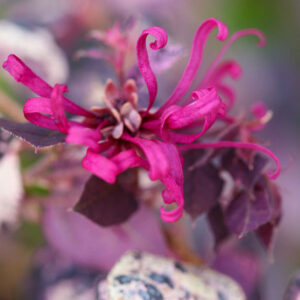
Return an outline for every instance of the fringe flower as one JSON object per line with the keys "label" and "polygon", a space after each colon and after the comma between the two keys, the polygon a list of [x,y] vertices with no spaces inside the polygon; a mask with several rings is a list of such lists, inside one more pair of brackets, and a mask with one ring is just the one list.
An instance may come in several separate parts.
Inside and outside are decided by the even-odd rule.
{"label": "fringe flower", "polygon": [[[254,35],[260,38],[259,46],[263,46],[265,42],[264,36],[257,30],[251,29],[235,33],[224,46],[204,77],[191,94],[187,94],[201,65],[204,47],[209,36],[213,29],[217,28],[218,32],[216,38],[221,41],[226,41],[228,33],[227,27],[216,19],[212,18],[205,21],[198,29],[195,35],[189,60],[181,78],[171,95],[159,109],[153,109],[158,87],[156,78],[151,68],[146,43],[148,35],[152,35],[156,40],[149,45],[152,50],[159,50],[166,46],[168,39],[167,33],[161,27],[151,27],[143,31],[137,42],[137,56],[140,72],[147,86],[149,98],[148,107],[143,109],[138,107],[137,87],[134,80],[130,79],[125,80],[119,87],[109,80],[106,85],[104,102],[107,106],[87,110],[77,105],[63,95],[68,91],[67,86],[58,84],[52,87],[39,77],[18,58],[14,55],[10,55],[3,66],[16,80],[24,84],[40,97],[28,99],[24,106],[24,114],[28,121],[38,126],[59,131],[67,135],[66,142],[87,147],[87,152],[82,161],[83,167],[92,173],[111,184],[115,182],[117,175],[129,168],[140,167],[147,169],[151,180],[160,180],[166,189],[161,193],[165,204],[176,204],[176,208],[168,210],[164,207],[160,208],[162,219],[167,222],[177,221],[183,214],[184,201],[183,194],[183,160],[181,156],[181,150],[192,149],[231,147],[235,148],[250,149],[264,153],[274,159],[277,165],[276,171],[268,176],[275,179],[280,171],[279,161],[271,151],[258,144],[246,142],[222,141],[205,145],[197,140],[204,135],[214,124],[218,119],[222,122],[231,122],[228,113],[235,101],[235,95],[231,88],[222,81],[227,76],[237,79],[241,73],[241,69],[237,62],[233,61],[220,62],[229,46],[239,38],[246,35]],[[257,119],[257,125],[262,126],[265,113],[262,107],[257,107],[254,112]],[[80,122],[70,120],[66,118],[65,112],[83,117]],[[114,31],[111,30],[109,38],[114,42]],[[221,99],[220,95],[226,100],[227,104]]]}

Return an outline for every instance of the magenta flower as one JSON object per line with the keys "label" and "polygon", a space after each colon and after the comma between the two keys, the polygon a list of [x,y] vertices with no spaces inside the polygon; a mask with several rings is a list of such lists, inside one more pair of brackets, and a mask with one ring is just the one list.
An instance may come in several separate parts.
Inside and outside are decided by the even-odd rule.
{"label": "magenta flower", "polygon": [[[160,208],[162,219],[167,222],[172,222],[177,220],[182,216],[184,204],[183,191],[183,161],[180,152],[186,149],[216,148],[227,147],[251,149],[262,152],[272,157],[278,166],[274,174],[268,174],[273,178],[277,177],[280,171],[280,166],[277,158],[271,151],[260,145],[247,141],[221,141],[214,143],[202,143],[199,139],[214,125],[217,120],[226,124],[231,124],[235,120],[227,114],[235,100],[234,91],[222,81],[228,75],[236,79],[241,73],[239,65],[234,61],[220,62],[228,47],[237,39],[245,35],[257,35],[260,39],[260,46],[264,45],[264,37],[259,31],[252,29],[241,31],[233,35],[224,46],[203,79],[190,95],[186,95],[201,64],[204,46],[211,32],[216,26],[218,30],[217,39],[223,41],[227,38],[228,32],[227,27],[221,22],[213,18],[205,21],[196,32],[190,57],[184,73],[171,95],[159,109],[153,109],[158,89],[156,78],[151,68],[147,51],[146,42],[148,35],[153,35],[156,39],[150,46],[152,50],[159,50],[166,46],[168,38],[166,33],[162,28],[152,27],[142,32],[137,42],[137,56],[139,68],[148,88],[149,96],[149,104],[145,110],[138,107],[137,87],[134,80],[130,79],[124,80],[119,87],[109,80],[106,84],[104,101],[107,107],[95,108],[88,111],[73,103],[63,95],[67,90],[66,85],[57,85],[53,88],[35,74],[18,58],[14,55],[10,55],[3,66],[16,80],[22,82],[40,97],[28,99],[24,106],[24,116],[32,123],[38,126],[59,131],[67,135],[66,142],[87,147],[87,152],[81,163],[84,168],[112,185],[116,180],[117,175],[129,168],[141,167],[149,171],[150,180],[160,180],[166,189],[161,193],[165,204],[176,204],[176,208],[168,210],[164,207]],[[74,121],[66,119],[65,112],[83,117],[82,121]],[[220,95],[227,100],[227,104],[221,99]]]}

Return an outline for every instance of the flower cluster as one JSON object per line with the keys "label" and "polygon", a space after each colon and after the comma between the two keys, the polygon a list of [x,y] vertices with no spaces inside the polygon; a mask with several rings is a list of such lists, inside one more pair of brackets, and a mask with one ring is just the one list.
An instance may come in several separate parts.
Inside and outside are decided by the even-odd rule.
{"label": "flower cluster", "polygon": [[[143,31],[137,42],[137,57],[139,70],[148,88],[149,101],[147,108],[140,108],[138,104],[138,90],[134,79],[121,75],[119,86],[111,80],[106,82],[104,100],[105,106],[87,110],[79,106],[63,95],[68,92],[67,86],[58,84],[52,87],[39,77],[15,55],[10,55],[3,66],[15,79],[29,88],[39,96],[28,99],[24,106],[24,114],[27,120],[37,126],[60,132],[66,135],[65,142],[87,147],[87,152],[82,161],[83,167],[103,180],[111,184],[115,183],[117,175],[130,168],[140,167],[148,171],[151,181],[160,180],[165,187],[162,196],[165,204],[177,204],[173,209],[161,208],[161,218],[167,222],[174,222],[182,217],[184,205],[183,191],[184,181],[183,169],[184,159],[181,154],[190,149],[225,148],[250,149],[251,154],[261,152],[273,158],[277,165],[276,171],[268,176],[275,179],[280,171],[279,161],[271,151],[253,141],[252,132],[261,129],[269,118],[270,114],[262,105],[256,107],[254,111],[255,120],[239,126],[238,140],[226,140],[226,136],[216,141],[206,143],[204,137],[212,138],[210,129],[215,123],[220,125],[215,128],[218,132],[238,124],[238,120],[228,114],[235,101],[235,93],[223,80],[227,76],[238,79],[242,70],[236,61],[221,61],[229,46],[239,38],[246,35],[254,35],[260,38],[259,46],[263,46],[265,42],[264,36],[258,30],[250,29],[235,33],[225,44],[202,80],[190,95],[188,92],[201,65],[204,47],[209,36],[213,29],[218,28],[217,39],[224,42],[228,35],[227,27],[217,19],[211,18],[202,23],[195,35],[189,60],[181,78],[170,96],[160,108],[154,108],[158,87],[156,78],[151,68],[146,42],[149,35],[153,35],[156,40],[149,45],[152,50],[159,50],[166,46],[168,39],[167,33],[161,27],[151,27]],[[99,38],[119,50],[118,71],[120,75],[125,45],[125,41],[120,34],[118,27]],[[82,117],[80,121],[66,118],[66,113]]]}

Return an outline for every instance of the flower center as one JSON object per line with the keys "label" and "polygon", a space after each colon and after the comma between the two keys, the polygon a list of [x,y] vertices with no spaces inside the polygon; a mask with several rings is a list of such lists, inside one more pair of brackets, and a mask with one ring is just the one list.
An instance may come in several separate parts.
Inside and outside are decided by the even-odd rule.
{"label": "flower center", "polygon": [[120,139],[125,129],[132,133],[136,133],[139,129],[142,122],[142,119],[137,109],[137,96],[135,82],[132,80],[128,80],[120,90],[111,80],[106,85],[104,101],[106,105],[106,110],[113,118],[113,123],[106,126],[101,129],[101,133],[105,136],[111,136],[116,139]]}

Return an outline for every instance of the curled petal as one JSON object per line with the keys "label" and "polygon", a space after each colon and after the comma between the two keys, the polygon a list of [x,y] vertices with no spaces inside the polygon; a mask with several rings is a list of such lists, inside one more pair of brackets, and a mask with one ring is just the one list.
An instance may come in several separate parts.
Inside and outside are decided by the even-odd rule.
{"label": "curled petal", "polygon": [[25,118],[30,122],[40,127],[43,127],[49,129],[55,130],[59,130],[59,129],[54,119],[45,115],[52,115],[51,99],[47,98],[37,97],[35,98],[31,98],[26,101],[24,105],[24,110],[23,108]]}
{"label": "curled petal", "polygon": [[149,102],[148,106],[147,111],[149,111],[153,104],[155,100],[157,92],[157,81],[155,76],[151,68],[147,51],[146,42],[147,37],[149,34],[155,36],[156,40],[150,44],[151,49],[156,50],[163,48],[167,44],[168,38],[167,34],[163,28],[157,27],[151,27],[143,31],[137,42],[137,53],[138,63],[139,69],[146,83],[149,93]]}
{"label": "curled petal", "polygon": [[37,97],[28,99],[24,105],[24,115],[28,121],[38,126],[46,128],[55,130],[59,130],[64,134],[68,133],[69,123],[65,116],[63,104],[63,97],[62,93],[67,90],[67,86],[63,85],[56,85],[54,89],[52,90],[50,99],[48,98]]}
{"label": "curled petal", "polygon": [[80,126],[71,126],[68,132],[68,134],[66,138],[66,142],[72,144],[86,146],[90,148],[94,151],[96,152],[100,152],[100,147],[101,149],[99,142],[101,139],[101,133],[97,130]]}
{"label": "curled petal", "polygon": [[236,100],[236,95],[233,89],[228,86],[224,84],[219,83],[215,85],[215,87],[218,91],[220,93],[225,97],[227,101],[226,110],[227,111],[229,111],[233,106]]}
{"label": "curled petal", "polygon": [[245,36],[252,35],[256,36],[260,39],[257,45],[258,47],[262,47],[266,44],[266,39],[263,33],[260,31],[256,29],[245,29],[247,30],[242,30],[237,32],[233,34],[230,38],[224,45],[219,53],[206,73],[206,74],[202,81],[201,86],[204,86],[209,82],[212,75],[222,59],[227,51],[235,41]]}
{"label": "curled petal", "polygon": [[170,164],[170,170],[169,175],[161,179],[161,181],[166,188],[162,193],[162,196],[165,203],[168,204],[176,203],[177,207],[171,211],[167,211],[163,206],[160,211],[162,219],[166,222],[174,222],[178,220],[182,217],[183,211],[184,202],[183,191],[183,178],[182,161],[181,157],[177,148],[174,144],[164,143],[160,142],[161,149],[167,153]]}
{"label": "curled petal", "polygon": [[97,153],[88,148],[86,156],[84,157],[82,161],[82,165],[84,168],[105,181],[112,184],[115,183],[117,174],[119,173],[118,166],[111,160]]}
{"label": "curled petal", "polygon": [[220,141],[220,142],[213,143],[209,143],[205,144],[206,143],[193,144],[180,146],[178,147],[182,150],[195,149],[202,149],[215,148],[213,149],[222,148],[232,148],[249,149],[261,152],[267,155],[273,159],[276,164],[276,170],[272,173],[268,172],[267,174],[271,179],[275,179],[279,176],[281,168],[279,160],[275,154],[273,152],[266,148],[258,144],[245,142],[224,141]]}
{"label": "curled petal", "polygon": [[[189,143],[193,141],[201,136],[213,125],[219,115],[223,113],[224,108],[224,104],[221,100],[217,93],[215,88],[209,88],[207,89],[198,91],[194,91],[192,96],[194,101],[191,103],[183,107],[175,106],[171,106],[166,109],[163,113],[162,117],[161,132],[162,137],[173,142],[178,142]],[[202,120],[200,119],[204,119],[202,129],[199,133],[190,135],[171,133],[167,130],[171,129],[180,129],[191,125],[197,121]]]}
{"label": "curled petal", "polygon": [[169,223],[175,222],[179,220],[182,217],[183,213],[183,205],[182,205],[171,211],[166,211],[166,210],[163,206],[160,210],[162,220]]}
{"label": "curled petal", "polygon": [[168,175],[169,171],[169,167],[168,156],[164,151],[162,151],[158,140],[143,139],[138,137],[132,137],[127,134],[123,134],[122,139],[126,140],[138,146],[144,153],[146,157],[149,164],[149,176],[151,180],[157,180],[162,178]]}
{"label": "curled petal", "polygon": [[[121,161],[123,157],[129,156],[129,161],[133,162],[132,165],[136,164],[141,166],[146,169],[150,169],[149,176],[151,180],[160,180],[166,188],[162,193],[163,200],[167,204],[177,203],[177,207],[171,211],[167,211],[163,206],[161,209],[161,215],[163,220],[167,222],[173,222],[178,220],[182,216],[183,212],[184,199],[183,196],[183,180],[182,161],[176,146],[173,144],[165,143],[158,140],[150,140],[127,136],[125,133],[122,138],[135,144],[142,149],[148,161],[148,165],[140,158],[135,158],[136,154],[130,150],[120,153],[117,161],[115,161],[117,165],[127,164]],[[112,158],[113,162],[114,158]]]}
{"label": "curled petal", "polygon": [[205,119],[204,124],[203,124],[201,129],[200,132],[199,132],[195,134],[186,134],[174,132],[167,132],[165,131],[163,136],[164,140],[174,143],[179,143],[188,144],[193,142],[199,138],[206,132],[208,131],[215,121],[216,119],[212,116],[207,116]]}
{"label": "curled petal", "polygon": [[67,120],[65,115],[64,108],[63,94],[64,92],[68,92],[68,87],[65,85],[61,85],[57,84],[54,88],[51,93],[51,100],[52,116],[53,116],[57,126],[61,132],[66,134],[68,131],[69,127],[68,120]]}
{"label": "curled petal", "polygon": [[87,153],[82,162],[83,167],[95,175],[106,181],[111,184],[115,183],[117,175],[121,173],[130,168],[133,168],[138,166],[147,167],[147,165],[143,159],[137,155],[135,151],[132,149],[120,152],[109,158],[106,157],[95,152],[91,149],[88,149]]}
{"label": "curled petal", "polygon": [[29,68],[25,64],[22,60],[15,55],[9,55],[7,59],[3,64],[3,68],[10,73],[11,76],[18,82],[20,82],[26,86],[39,96],[44,97],[50,97],[52,90],[51,86],[47,84],[44,80],[39,77]]}
{"label": "curled petal", "polygon": [[[10,73],[13,78],[17,81],[22,83],[38,95],[44,98],[50,98],[53,88],[47,83],[33,72],[22,60],[15,55],[9,55],[7,60],[3,64],[3,68]],[[94,114],[82,108],[68,99],[64,97],[64,104],[66,111],[67,111],[73,114],[88,117],[94,116]]]}
{"label": "curled petal", "polygon": [[110,159],[118,166],[119,172],[120,174],[129,168],[132,168],[140,166],[146,167],[147,165],[145,161],[139,156],[136,153],[133,149],[131,149],[119,153]]}
{"label": "curled petal", "polygon": [[242,73],[242,69],[240,65],[235,61],[226,61],[218,67],[212,76],[210,80],[209,84],[213,85],[216,81],[217,83],[221,81],[222,81],[223,78],[228,75],[232,78],[235,79],[239,79]]}
{"label": "curled petal", "polygon": [[186,106],[182,107],[171,114],[169,116],[165,123],[166,126],[171,129],[176,129],[185,127],[189,125],[203,117],[210,114],[217,114],[219,108],[222,101],[213,87],[208,89],[199,91],[193,91],[193,102]]}
{"label": "curled petal", "polygon": [[157,113],[160,114],[169,106],[178,103],[190,87],[199,68],[201,64],[204,47],[211,31],[217,26],[218,28],[218,33],[216,38],[223,42],[226,39],[228,34],[228,30],[225,24],[214,18],[210,18],[201,24],[196,33],[193,41],[193,45],[189,61],[183,74],[179,82],[171,95],[163,106],[159,109]]}
{"label": "curled petal", "polygon": [[[229,75],[231,78],[236,79],[240,78],[242,71],[241,67],[237,62],[233,61],[226,61],[217,68],[210,78],[209,82],[207,82],[206,86],[214,86],[219,91],[223,93],[227,99],[230,106],[231,107],[227,107],[227,110],[231,110],[230,109],[233,104],[235,100],[235,95],[232,89],[231,89],[225,85],[222,81],[225,77]],[[199,90],[205,88],[205,85],[203,85],[203,82],[200,82],[195,90]],[[186,99],[186,101],[182,104],[185,105],[191,102],[191,97],[190,97]]]}

